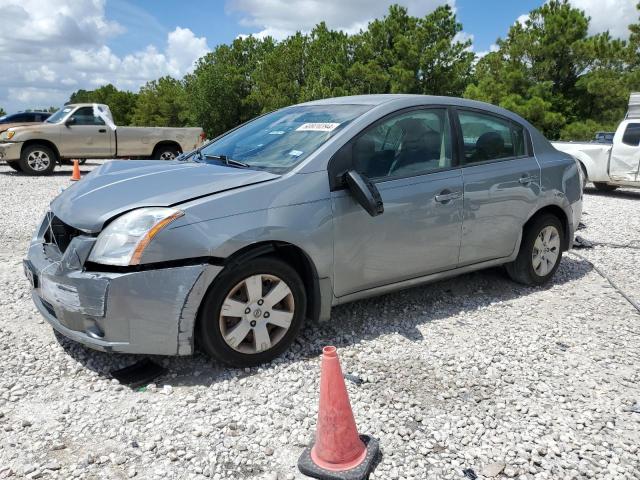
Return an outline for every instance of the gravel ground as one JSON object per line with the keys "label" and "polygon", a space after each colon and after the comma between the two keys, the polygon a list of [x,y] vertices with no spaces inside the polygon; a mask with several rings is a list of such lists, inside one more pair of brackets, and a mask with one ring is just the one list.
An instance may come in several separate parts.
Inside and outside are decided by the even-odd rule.
{"label": "gravel ground", "polygon": [[[585,260],[566,255],[552,285],[538,290],[511,284],[499,268],[336,308],[331,325],[307,326],[287,357],[261,368],[242,370],[225,369],[200,355],[189,358],[158,358],[169,372],[144,389],[132,390],[109,378],[108,372],[134,362],[136,357],[101,354],[56,337],[32,305],[20,263],[29,239],[48,202],[68,181],[69,167],[48,178],[19,177],[2,164],[0,168],[0,190],[5,197],[0,216],[0,477],[55,478],[142,478],[287,479],[302,478],[294,465],[314,431],[319,379],[319,351],[324,344],[338,345],[344,370],[363,382],[347,382],[359,430],[380,438],[383,455],[372,479],[463,479],[463,469],[471,469],[481,478],[558,479],[640,479],[640,359],[640,316]],[[625,190],[604,195],[589,189],[585,195],[584,238],[623,244],[640,239],[640,191]],[[604,270],[631,297],[640,302],[640,249],[598,247],[578,252]]]}

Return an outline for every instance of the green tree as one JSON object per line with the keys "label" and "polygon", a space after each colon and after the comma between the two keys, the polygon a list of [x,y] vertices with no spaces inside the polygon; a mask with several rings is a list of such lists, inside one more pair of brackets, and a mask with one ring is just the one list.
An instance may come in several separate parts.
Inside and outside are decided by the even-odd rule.
{"label": "green tree", "polygon": [[131,120],[134,125],[145,126],[180,127],[189,125],[186,91],[183,82],[168,76],[156,80],[150,81],[140,89]]}
{"label": "green tree", "polygon": [[81,89],[71,94],[70,99],[68,103],[99,103],[108,105],[114,118],[115,125],[131,125],[133,113],[136,104],[137,94],[127,91],[120,91],[110,83],[95,90],[89,91]]}
{"label": "green tree", "polygon": [[372,73],[377,82],[386,76],[387,80],[385,91],[380,93],[411,93],[445,95],[461,95],[470,79],[475,55],[470,51],[471,41],[458,39],[462,28],[450,6],[446,5],[438,8],[423,18],[409,17],[406,8],[393,4],[385,17],[371,22],[367,30],[361,33],[362,43],[356,46],[357,61],[353,68],[361,72],[372,62],[378,67],[373,69]]}
{"label": "green tree", "polygon": [[6,111],[1,107],[0,108],[0,116],[2,116],[6,115]]}
{"label": "green tree", "polygon": [[202,126],[209,137],[213,137],[234,127],[256,116],[262,110],[250,94],[255,87],[254,73],[258,65],[274,47],[274,41],[269,38],[263,40],[250,36],[236,39],[229,45],[221,45],[198,61],[194,72],[185,78],[187,92],[189,99],[189,115],[197,125]]}
{"label": "green tree", "polygon": [[498,40],[498,51],[487,55],[476,64],[475,81],[466,88],[465,96],[499,105],[516,112],[529,120],[552,139],[579,133],[582,138],[588,132],[610,128],[611,124],[622,118],[632,82],[628,76],[630,69],[627,44],[623,40],[612,39],[608,33],[588,36],[589,19],[583,11],[572,7],[567,0],[552,0],[531,12],[524,24],[517,22],[511,27],[506,38]]}

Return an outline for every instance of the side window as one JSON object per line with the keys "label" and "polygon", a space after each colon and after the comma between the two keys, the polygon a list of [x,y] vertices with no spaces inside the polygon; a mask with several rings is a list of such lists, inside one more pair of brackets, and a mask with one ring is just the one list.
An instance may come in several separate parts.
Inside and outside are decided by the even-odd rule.
{"label": "side window", "polygon": [[640,123],[629,123],[627,126],[623,135],[622,142],[627,145],[633,146],[635,147],[640,146]]}
{"label": "side window", "polygon": [[447,109],[424,109],[398,114],[371,127],[358,137],[352,145],[352,156],[354,168],[371,179],[381,179],[406,176],[418,175],[452,166],[451,134]]}
{"label": "side window", "polygon": [[464,111],[458,113],[464,144],[464,163],[466,164],[504,158],[516,157],[525,155],[525,136],[523,127],[501,118],[488,114]]}
{"label": "side window", "polygon": [[83,107],[74,112],[73,116],[76,120],[76,125],[104,125],[103,121],[99,116],[94,116],[93,111],[93,107]]}

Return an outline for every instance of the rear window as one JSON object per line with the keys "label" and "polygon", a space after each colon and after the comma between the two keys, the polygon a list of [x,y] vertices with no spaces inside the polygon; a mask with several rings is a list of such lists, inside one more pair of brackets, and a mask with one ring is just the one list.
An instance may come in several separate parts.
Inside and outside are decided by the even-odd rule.
{"label": "rear window", "polygon": [[525,136],[523,127],[503,118],[483,113],[464,111],[459,111],[458,115],[463,136],[465,164],[505,158],[525,156]]}
{"label": "rear window", "polygon": [[640,123],[629,123],[626,128],[623,137],[622,141],[624,144],[637,147],[640,146]]}

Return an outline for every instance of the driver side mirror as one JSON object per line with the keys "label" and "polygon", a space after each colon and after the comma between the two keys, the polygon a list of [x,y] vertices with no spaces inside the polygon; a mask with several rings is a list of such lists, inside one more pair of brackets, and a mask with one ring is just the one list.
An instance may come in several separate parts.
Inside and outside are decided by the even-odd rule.
{"label": "driver side mirror", "polygon": [[70,126],[76,124],[76,119],[74,116],[70,116],[65,122],[65,126],[69,127]]}
{"label": "driver side mirror", "polygon": [[358,203],[373,217],[380,215],[384,212],[384,205],[380,194],[377,188],[368,178],[354,170],[350,170],[344,174],[344,180],[351,194]]}

